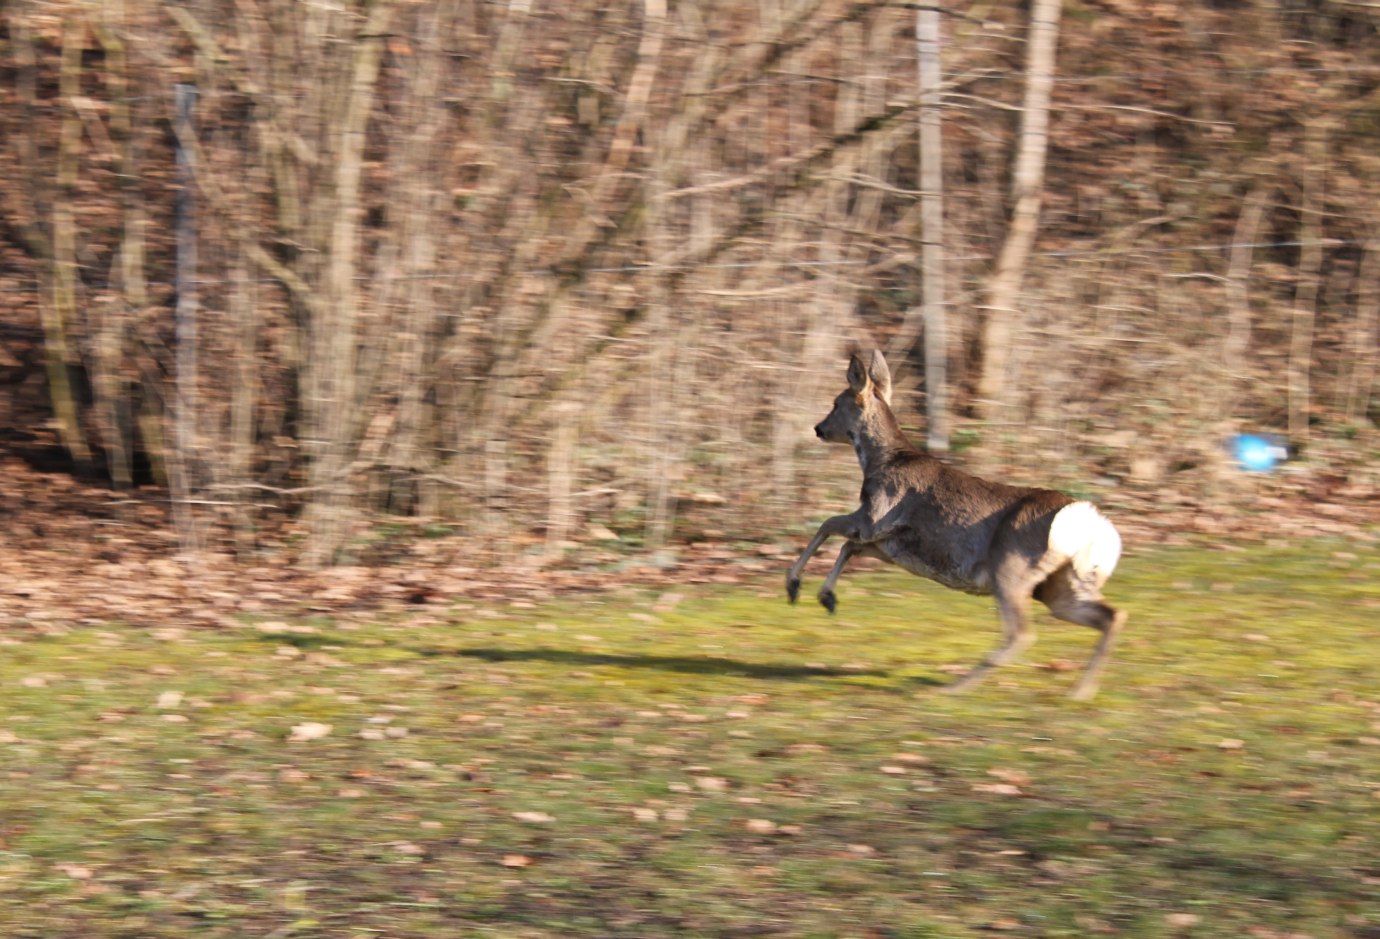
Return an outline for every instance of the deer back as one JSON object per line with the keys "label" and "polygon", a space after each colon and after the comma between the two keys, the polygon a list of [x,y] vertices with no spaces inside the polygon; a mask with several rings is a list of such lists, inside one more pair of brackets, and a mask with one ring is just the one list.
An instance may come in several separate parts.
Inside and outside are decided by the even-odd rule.
{"label": "deer back", "polygon": [[1024,488],[988,481],[947,466],[923,453],[914,452],[864,477],[861,512],[867,517],[881,553],[908,571],[969,593],[990,594],[994,573],[1007,564],[1039,565],[1048,552],[1050,526],[1056,513],[1074,500],[1055,491]]}

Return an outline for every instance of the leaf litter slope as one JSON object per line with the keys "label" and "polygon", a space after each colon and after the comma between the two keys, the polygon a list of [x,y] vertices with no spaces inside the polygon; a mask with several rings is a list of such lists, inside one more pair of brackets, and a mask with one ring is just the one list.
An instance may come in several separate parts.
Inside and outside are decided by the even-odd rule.
{"label": "leaf litter slope", "polygon": [[1252,551],[1165,550],[1131,559],[1112,588],[1136,617],[1096,703],[1078,706],[1062,698],[1094,637],[1042,618],[1043,635],[1027,659],[963,698],[934,693],[997,638],[989,605],[891,572],[845,579],[838,616],[783,602],[775,586],[629,591],[510,608],[469,604],[406,615],[349,614],[269,621],[234,628],[141,630],[113,624],[7,638],[0,665],[0,932],[10,936],[975,936],[995,930],[1025,935],[1377,936],[1380,874],[1372,850],[1380,834],[1380,714],[1373,649],[1380,596],[1380,550],[1340,541]]}

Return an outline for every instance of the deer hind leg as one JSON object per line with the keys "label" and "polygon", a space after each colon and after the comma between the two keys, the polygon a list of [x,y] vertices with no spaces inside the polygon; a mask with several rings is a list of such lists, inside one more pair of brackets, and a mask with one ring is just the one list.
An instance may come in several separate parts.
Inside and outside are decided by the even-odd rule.
{"label": "deer hind leg", "polygon": [[1036,639],[1036,635],[1030,623],[1029,604],[1031,597],[1031,587],[1019,582],[1005,588],[998,587],[996,596],[1002,628],[1002,642],[964,677],[949,686],[944,690],[954,693],[966,691],[979,682],[990,670],[1014,662]]}
{"label": "deer hind leg", "polygon": [[1100,637],[1080,679],[1070,695],[1076,700],[1090,700],[1098,691],[1101,673],[1116,641],[1128,618],[1127,613],[1116,609],[1105,603],[1096,585],[1078,578],[1069,565],[1057,571],[1039,587],[1036,596],[1049,607],[1054,616],[1065,621],[1099,630]]}

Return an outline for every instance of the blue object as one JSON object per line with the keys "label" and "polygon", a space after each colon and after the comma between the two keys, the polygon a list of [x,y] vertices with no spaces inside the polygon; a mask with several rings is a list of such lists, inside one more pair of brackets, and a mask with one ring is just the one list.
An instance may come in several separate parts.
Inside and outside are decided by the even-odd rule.
{"label": "blue object", "polygon": [[1277,462],[1287,458],[1288,454],[1287,448],[1277,439],[1261,435],[1249,434],[1240,434],[1233,438],[1232,445],[1235,458],[1242,469],[1253,472],[1267,472],[1273,469]]}

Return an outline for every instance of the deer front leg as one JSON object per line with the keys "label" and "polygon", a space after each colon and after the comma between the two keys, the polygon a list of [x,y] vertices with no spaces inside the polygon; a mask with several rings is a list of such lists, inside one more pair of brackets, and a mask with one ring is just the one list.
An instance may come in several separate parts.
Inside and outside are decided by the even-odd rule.
{"label": "deer front leg", "polygon": [[[840,535],[851,540],[857,537],[858,527],[855,514],[830,517],[822,524],[797,560],[788,571],[786,582],[788,598],[793,603],[797,601],[801,583],[801,575],[807,562],[819,549],[826,540],[833,535]],[[836,561],[836,567],[841,568]]]}
{"label": "deer front leg", "polygon": [[841,549],[830,573],[822,585],[818,594],[819,601],[831,615],[836,611],[837,599],[833,588],[849,560],[863,551],[862,546],[857,542],[850,540],[845,542]]}

